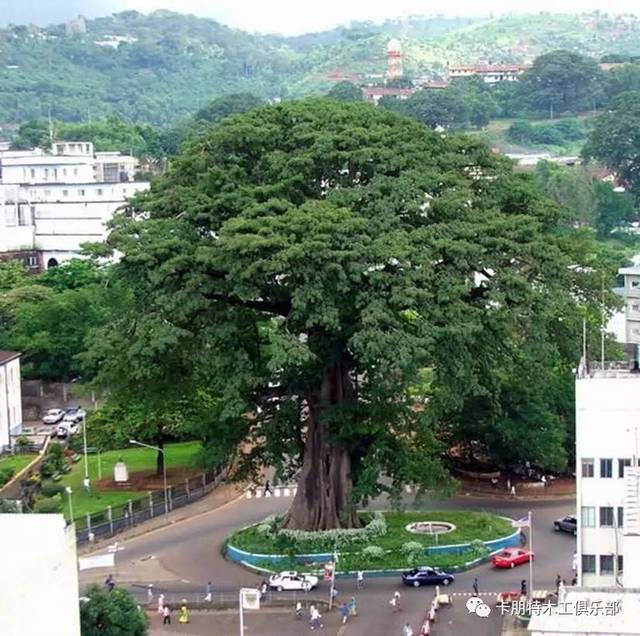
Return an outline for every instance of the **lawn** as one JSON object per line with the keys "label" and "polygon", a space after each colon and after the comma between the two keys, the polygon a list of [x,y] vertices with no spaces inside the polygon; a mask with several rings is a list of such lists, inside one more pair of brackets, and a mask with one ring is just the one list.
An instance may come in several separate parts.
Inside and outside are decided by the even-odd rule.
{"label": "lawn", "polygon": [[[99,512],[110,506],[116,507],[125,505],[129,499],[136,499],[144,496],[146,492],[126,491],[102,491],[92,490],[89,494],[83,491],[82,484],[84,473],[84,459],[73,465],[72,471],[60,480],[61,485],[72,487],[72,501],[74,518],[78,518],[90,513]],[[126,449],[104,452],[101,456],[101,465],[103,478],[113,475],[114,466],[121,457],[125,463],[130,473],[134,472],[154,469],[156,464],[156,451],[145,448],[133,447]],[[185,442],[165,445],[165,454],[168,470],[172,467],[182,467],[194,465],[194,458],[199,451],[201,446],[199,442]],[[88,459],[89,475],[92,482],[98,480],[98,455],[90,455]],[[64,514],[68,519],[69,513],[68,496],[64,495]]]}
{"label": "lawn", "polygon": [[[450,511],[428,511],[386,512],[387,534],[371,539],[369,544],[379,547],[384,550],[399,551],[404,543],[411,541],[420,543],[426,547],[434,545],[468,543],[474,540],[488,541],[511,534],[514,531],[510,521],[489,513],[480,512],[448,510]],[[236,533],[228,540],[233,546],[246,551],[263,554],[282,554],[282,546],[278,546],[277,539],[259,534],[256,525]],[[428,520],[449,522],[457,527],[454,531],[439,536],[436,541],[436,536],[412,533],[406,530],[405,526],[410,523]],[[334,546],[330,539],[325,542],[319,541],[314,552],[332,551]]]}
{"label": "lawn", "polygon": [[0,469],[10,468],[14,470],[14,475],[20,471],[35,459],[36,455],[34,454],[19,454],[0,459]]}

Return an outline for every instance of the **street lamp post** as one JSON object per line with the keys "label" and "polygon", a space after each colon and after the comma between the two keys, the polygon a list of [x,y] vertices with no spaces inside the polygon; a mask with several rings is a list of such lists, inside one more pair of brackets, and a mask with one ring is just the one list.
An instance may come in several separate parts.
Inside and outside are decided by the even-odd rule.
{"label": "street lamp post", "polygon": [[84,470],[85,486],[88,491],[90,488],[90,483],[88,467],[87,439],[86,426],[86,415],[83,415],[82,418],[83,442],[84,464]]}
{"label": "street lamp post", "polygon": [[163,448],[157,447],[140,442],[136,440],[130,439],[129,444],[136,445],[152,449],[163,454],[163,478],[164,492],[165,512],[165,516],[168,516],[169,509],[168,502],[168,494],[166,472],[166,456]]}
{"label": "street lamp post", "polygon": [[69,509],[70,519],[70,524],[74,523],[73,515],[72,496],[72,488],[66,485],[65,490],[68,496]]}

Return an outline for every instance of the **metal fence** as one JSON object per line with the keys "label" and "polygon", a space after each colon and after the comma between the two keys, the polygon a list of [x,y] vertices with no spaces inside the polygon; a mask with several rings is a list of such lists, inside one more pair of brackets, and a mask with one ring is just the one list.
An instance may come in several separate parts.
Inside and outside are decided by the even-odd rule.
{"label": "metal fence", "polygon": [[[114,507],[110,506],[101,511],[74,518],[76,532],[77,544],[81,545],[115,535],[149,520],[165,514],[165,495],[164,490],[149,492],[144,496],[134,499],[129,499],[125,505]],[[198,500],[218,486],[224,477],[225,471],[220,469],[209,473],[204,473],[200,476],[187,479],[180,485],[172,485],[167,487],[167,507],[169,512]]]}

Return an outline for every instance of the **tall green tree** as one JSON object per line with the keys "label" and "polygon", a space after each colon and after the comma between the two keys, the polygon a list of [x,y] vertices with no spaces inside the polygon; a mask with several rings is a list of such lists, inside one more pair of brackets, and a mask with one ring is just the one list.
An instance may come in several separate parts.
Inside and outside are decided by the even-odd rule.
{"label": "tall green tree", "polygon": [[640,92],[632,92],[621,93],[614,99],[608,111],[597,117],[590,135],[583,151],[583,155],[587,160],[592,158],[601,162],[616,173],[618,177],[636,198],[640,198]]}
{"label": "tall green tree", "polygon": [[206,105],[199,109],[194,116],[195,121],[205,122],[209,124],[214,124],[231,115],[243,113],[256,107],[262,104],[263,100],[250,93],[235,93],[218,97],[212,100]]}
{"label": "tall green tree", "polygon": [[[483,390],[488,371],[513,359],[531,334],[543,341],[553,339],[552,325],[590,299],[589,287],[583,289],[579,255],[569,237],[558,232],[563,220],[560,208],[540,195],[529,176],[513,174],[511,165],[478,141],[433,133],[421,124],[363,103],[341,104],[333,100],[311,100],[264,107],[224,121],[190,144],[169,170],[137,204],[144,213],[118,216],[108,242],[123,255],[114,268],[114,277],[139,287],[135,324],[116,320],[101,341],[118,343],[119,349],[104,350],[97,358],[143,356],[150,378],[160,374],[186,385],[201,375],[216,398],[218,414],[208,433],[210,442],[239,450],[241,463],[275,465],[281,474],[297,474],[299,487],[285,522],[289,528],[319,529],[358,526],[357,503],[385,489],[397,490],[408,480],[424,487],[444,487],[449,483],[440,459],[445,448],[436,427]],[[427,409],[415,408],[415,381],[427,368],[433,372]],[[379,480],[381,474],[391,477],[392,486]]]}
{"label": "tall green tree", "polygon": [[573,52],[560,50],[537,57],[532,67],[521,76],[517,90],[520,102],[528,109],[536,114],[553,116],[564,113],[578,113],[596,108],[605,101],[606,76],[594,59]]}
{"label": "tall green tree", "polygon": [[341,101],[361,101],[363,98],[362,89],[351,82],[343,81],[335,84],[327,93],[327,97]]}
{"label": "tall green tree", "polygon": [[123,589],[117,588],[110,592],[97,586],[93,586],[87,590],[85,597],[89,600],[80,600],[80,620],[82,636],[147,636],[149,620],[129,592]]}

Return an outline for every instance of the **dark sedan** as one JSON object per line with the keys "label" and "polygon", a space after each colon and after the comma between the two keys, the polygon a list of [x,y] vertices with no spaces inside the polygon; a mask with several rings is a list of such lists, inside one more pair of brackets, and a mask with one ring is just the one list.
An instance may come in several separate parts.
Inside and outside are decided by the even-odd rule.
{"label": "dark sedan", "polygon": [[554,521],[554,530],[559,531],[566,532],[574,535],[574,537],[577,533],[577,520],[575,516],[569,515]]}
{"label": "dark sedan", "polygon": [[424,585],[448,585],[454,581],[454,575],[435,568],[425,567],[415,568],[402,574],[402,580],[405,585],[417,587]]}

